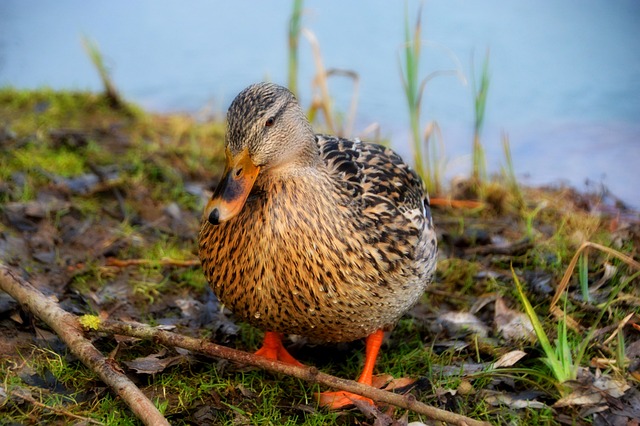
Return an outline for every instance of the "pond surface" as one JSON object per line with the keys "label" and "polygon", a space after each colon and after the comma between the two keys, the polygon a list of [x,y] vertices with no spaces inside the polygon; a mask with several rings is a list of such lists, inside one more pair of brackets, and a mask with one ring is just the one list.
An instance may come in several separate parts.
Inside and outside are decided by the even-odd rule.
{"label": "pond surface", "polygon": [[[587,180],[593,190],[602,184],[636,208],[640,207],[640,21],[640,2],[632,0],[497,1],[430,0],[423,4],[423,38],[427,40],[422,58],[422,76],[437,70],[458,69],[466,79],[443,75],[429,82],[424,99],[423,121],[438,120],[447,156],[447,176],[469,171],[473,121],[472,62],[477,76],[489,48],[491,80],[483,138],[490,170],[498,171],[503,163],[501,133],[509,134],[516,172],[526,184],[567,183],[584,190]],[[61,1],[3,0],[0,4],[0,85],[100,90],[100,82],[81,45],[81,35],[86,35],[98,44],[112,72],[113,79],[125,97],[155,111],[211,111],[222,114],[236,93],[249,83],[265,79],[286,84],[287,56],[286,31],[292,2],[281,0],[267,2],[258,0],[173,2],[163,0],[91,2],[65,0]],[[395,149],[409,157],[407,112],[398,69],[398,53],[403,41],[405,2],[377,0],[360,1],[310,0],[304,4],[303,26],[312,30],[320,43],[326,67],[355,70],[360,80],[356,134],[374,122],[380,125],[382,135],[392,138]],[[314,71],[309,42],[301,41],[300,99],[308,105]],[[348,111],[352,84],[344,78],[330,81],[338,109]],[[408,1],[408,12],[414,17],[421,3]]]}

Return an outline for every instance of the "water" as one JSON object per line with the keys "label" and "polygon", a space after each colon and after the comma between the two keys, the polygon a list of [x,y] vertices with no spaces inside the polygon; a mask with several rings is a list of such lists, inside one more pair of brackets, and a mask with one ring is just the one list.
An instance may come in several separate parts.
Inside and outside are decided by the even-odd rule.
{"label": "water", "polygon": [[[491,80],[483,138],[491,170],[499,170],[502,163],[501,133],[509,133],[516,172],[527,184],[567,183],[583,189],[586,180],[608,186],[612,192],[636,208],[640,206],[640,166],[640,24],[640,1],[575,0],[502,2],[498,1],[431,0],[423,4],[423,37],[429,41],[422,57],[423,73],[458,67],[467,78],[467,84],[452,76],[433,79],[425,92],[423,121],[437,120],[442,130],[450,175],[468,172],[473,116],[471,73],[472,56],[478,73],[487,47],[490,51]],[[133,2],[118,0],[109,2],[5,0],[0,3],[0,84],[26,88],[45,86],[61,89],[101,89],[99,80],[79,41],[83,34],[97,42],[110,67],[116,84],[127,98],[155,111],[211,111],[223,114],[235,94],[249,83],[265,79],[286,84],[286,33],[291,4],[289,0],[193,1],[186,3],[151,0]],[[355,70],[361,78],[356,133],[374,121],[380,124],[383,135],[391,137],[396,149],[408,156],[407,114],[398,69],[398,50],[403,40],[404,2],[374,1],[307,0],[302,24],[313,31],[319,39],[326,67]],[[309,102],[314,71],[308,42],[301,41],[300,97],[303,104]],[[330,82],[339,109],[347,111],[351,94],[351,83],[338,79]],[[408,1],[408,10],[414,14],[420,3]]]}

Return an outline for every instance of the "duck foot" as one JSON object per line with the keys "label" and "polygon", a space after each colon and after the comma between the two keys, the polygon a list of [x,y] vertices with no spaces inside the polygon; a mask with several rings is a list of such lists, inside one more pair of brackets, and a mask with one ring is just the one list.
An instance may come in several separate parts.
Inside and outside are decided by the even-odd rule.
{"label": "duck foot", "polygon": [[333,410],[338,410],[355,405],[353,400],[359,400],[374,406],[374,402],[370,399],[357,394],[344,391],[338,391],[336,392],[324,392],[316,394],[317,399],[320,406]]}
{"label": "duck foot", "polygon": [[[366,352],[363,370],[357,381],[371,387],[373,379],[373,371],[380,347],[383,341],[384,333],[382,329],[380,329],[370,335],[366,339]],[[375,405],[371,399],[359,395],[344,391],[338,391],[336,392],[324,392],[316,395],[320,405],[333,410],[341,409],[350,405],[354,405],[353,400],[360,400],[372,405]]]}
{"label": "duck foot", "polygon": [[280,333],[272,332],[265,332],[265,334],[262,346],[255,354],[269,359],[281,361],[285,363],[297,366],[303,366],[303,364],[298,361],[287,351],[282,342],[282,336]]}

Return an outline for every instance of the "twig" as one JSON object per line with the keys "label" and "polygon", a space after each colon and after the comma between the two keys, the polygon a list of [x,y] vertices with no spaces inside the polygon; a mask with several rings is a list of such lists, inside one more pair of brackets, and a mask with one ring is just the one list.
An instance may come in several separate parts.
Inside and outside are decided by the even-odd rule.
{"label": "twig", "polygon": [[125,259],[123,260],[111,257],[106,259],[106,266],[121,267],[125,267],[139,265],[159,265],[166,266],[189,267],[201,265],[199,260],[180,260],[168,258],[163,258],[159,260],[143,259]]}
{"label": "twig", "polygon": [[145,425],[170,425],[149,399],[122,373],[116,370],[108,360],[84,337],[82,328],[77,317],[61,309],[56,302],[46,297],[29,283],[14,273],[11,269],[0,263],[0,288],[20,303],[23,308],[28,310],[47,324],[65,343],[73,354],[100,377],[102,381],[111,387],[117,395],[121,397],[134,413]]}
{"label": "twig", "polygon": [[465,250],[465,254],[487,255],[491,254],[500,255],[517,256],[526,253],[529,249],[533,247],[533,243],[527,236],[525,238],[505,246],[497,245],[494,244],[490,245],[473,247]]}
{"label": "twig", "polygon": [[19,398],[30,403],[34,405],[53,412],[60,415],[71,417],[75,419],[82,420],[88,423],[102,425],[105,424],[94,419],[77,415],[66,410],[50,406],[36,400],[36,399],[29,395],[22,394],[18,392],[13,391],[9,391],[8,394],[15,397]]}
{"label": "twig", "polygon": [[164,345],[175,346],[217,358],[224,358],[242,364],[249,365],[270,371],[285,374],[299,379],[358,394],[372,399],[376,401],[386,403],[422,414],[430,418],[452,424],[473,426],[488,425],[489,423],[476,420],[431,406],[416,400],[415,396],[397,394],[369,386],[350,380],[343,379],[320,372],[314,367],[299,367],[272,360],[252,354],[212,343],[208,341],[189,337],[144,325],[105,320],[100,322],[96,330],[112,334],[117,334],[146,339],[151,339]]}
{"label": "twig", "polygon": [[435,206],[442,206],[454,208],[467,209],[475,209],[484,207],[484,203],[478,201],[468,200],[455,200],[447,198],[438,198],[434,197],[430,199],[430,205]]}

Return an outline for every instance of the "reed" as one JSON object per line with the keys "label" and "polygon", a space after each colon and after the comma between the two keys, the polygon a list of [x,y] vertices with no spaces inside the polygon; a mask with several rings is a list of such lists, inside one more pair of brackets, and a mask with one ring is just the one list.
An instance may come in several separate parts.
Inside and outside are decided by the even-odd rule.
{"label": "reed", "polygon": [[421,23],[422,7],[420,7],[413,30],[409,22],[408,9],[405,3],[405,20],[404,24],[405,34],[405,41],[403,51],[403,58],[404,66],[400,65],[402,81],[409,112],[410,129],[412,140],[413,159],[415,168],[417,172],[423,179],[428,189],[433,188],[434,184],[429,174],[425,173],[424,165],[425,161],[422,148],[422,141],[420,127],[421,100],[425,85],[425,81],[420,82],[419,75],[419,67],[421,47],[421,35],[422,27]]}
{"label": "reed", "polygon": [[294,0],[292,13],[289,20],[288,37],[288,89],[297,96],[298,94],[298,49],[301,30],[301,20],[303,0]]}
{"label": "reed", "polygon": [[104,88],[104,94],[109,103],[112,108],[125,112],[129,112],[128,106],[119,93],[104,62],[103,57],[96,43],[84,35],[81,40],[83,46],[92,63],[98,72]]}
{"label": "reed", "polygon": [[503,168],[502,174],[507,187],[514,198],[516,204],[519,209],[522,209],[525,205],[522,191],[516,177],[511,150],[509,138],[507,134],[504,132],[502,136],[503,152],[505,160],[505,165]]}
{"label": "reed", "polygon": [[[310,44],[316,72],[312,84],[314,91],[312,99],[307,115],[311,122],[315,121],[318,111],[322,112],[325,122],[325,126],[330,133],[343,137],[350,137],[354,127],[357,108],[359,89],[359,76],[355,71],[338,69],[327,69],[324,64],[319,41],[313,32],[307,28],[303,28],[301,33]],[[349,111],[345,121],[346,125],[341,124],[340,114],[336,111],[333,99],[330,93],[328,79],[336,76],[341,76],[351,79],[353,83],[353,88]]]}
{"label": "reed", "polygon": [[408,8],[405,3],[404,42],[398,59],[402,83],[409,114],[410,132],[414,166],[416,171],[422,178],[428,191],[433,194],[438,194],[442,192],[441,183],[444,165],[443,149],[435,142],[442,139],[439,127],[435,121],[429,121],[422,132],[421,127],[421,110],[424,91],[428,83],[435,78],[442,75],[455,75],[465,84],[466,80],[461,70],[461,66],[455,55],[447,49],[437,45],[450,57],[455,64],[455,68],[447,70],[438,70],[427,74],[424,78],[420,78],[420,58],[424,44],[434,45],[435,44],[422,41],[422,7],[419,8],[414,26],[410,26]]}
{"label": "reed", "polygon": [[482,184],[487,178],[485,153],[481,141],[481,134],[484,123],[487,99],[490,82],[489,69],[489,50],[487,50],[484,61],[480,77],[479,87],[476,88],[475,73],[473,73],[474,114],[474,133],[472,155],[472,178],[480,189]]}

